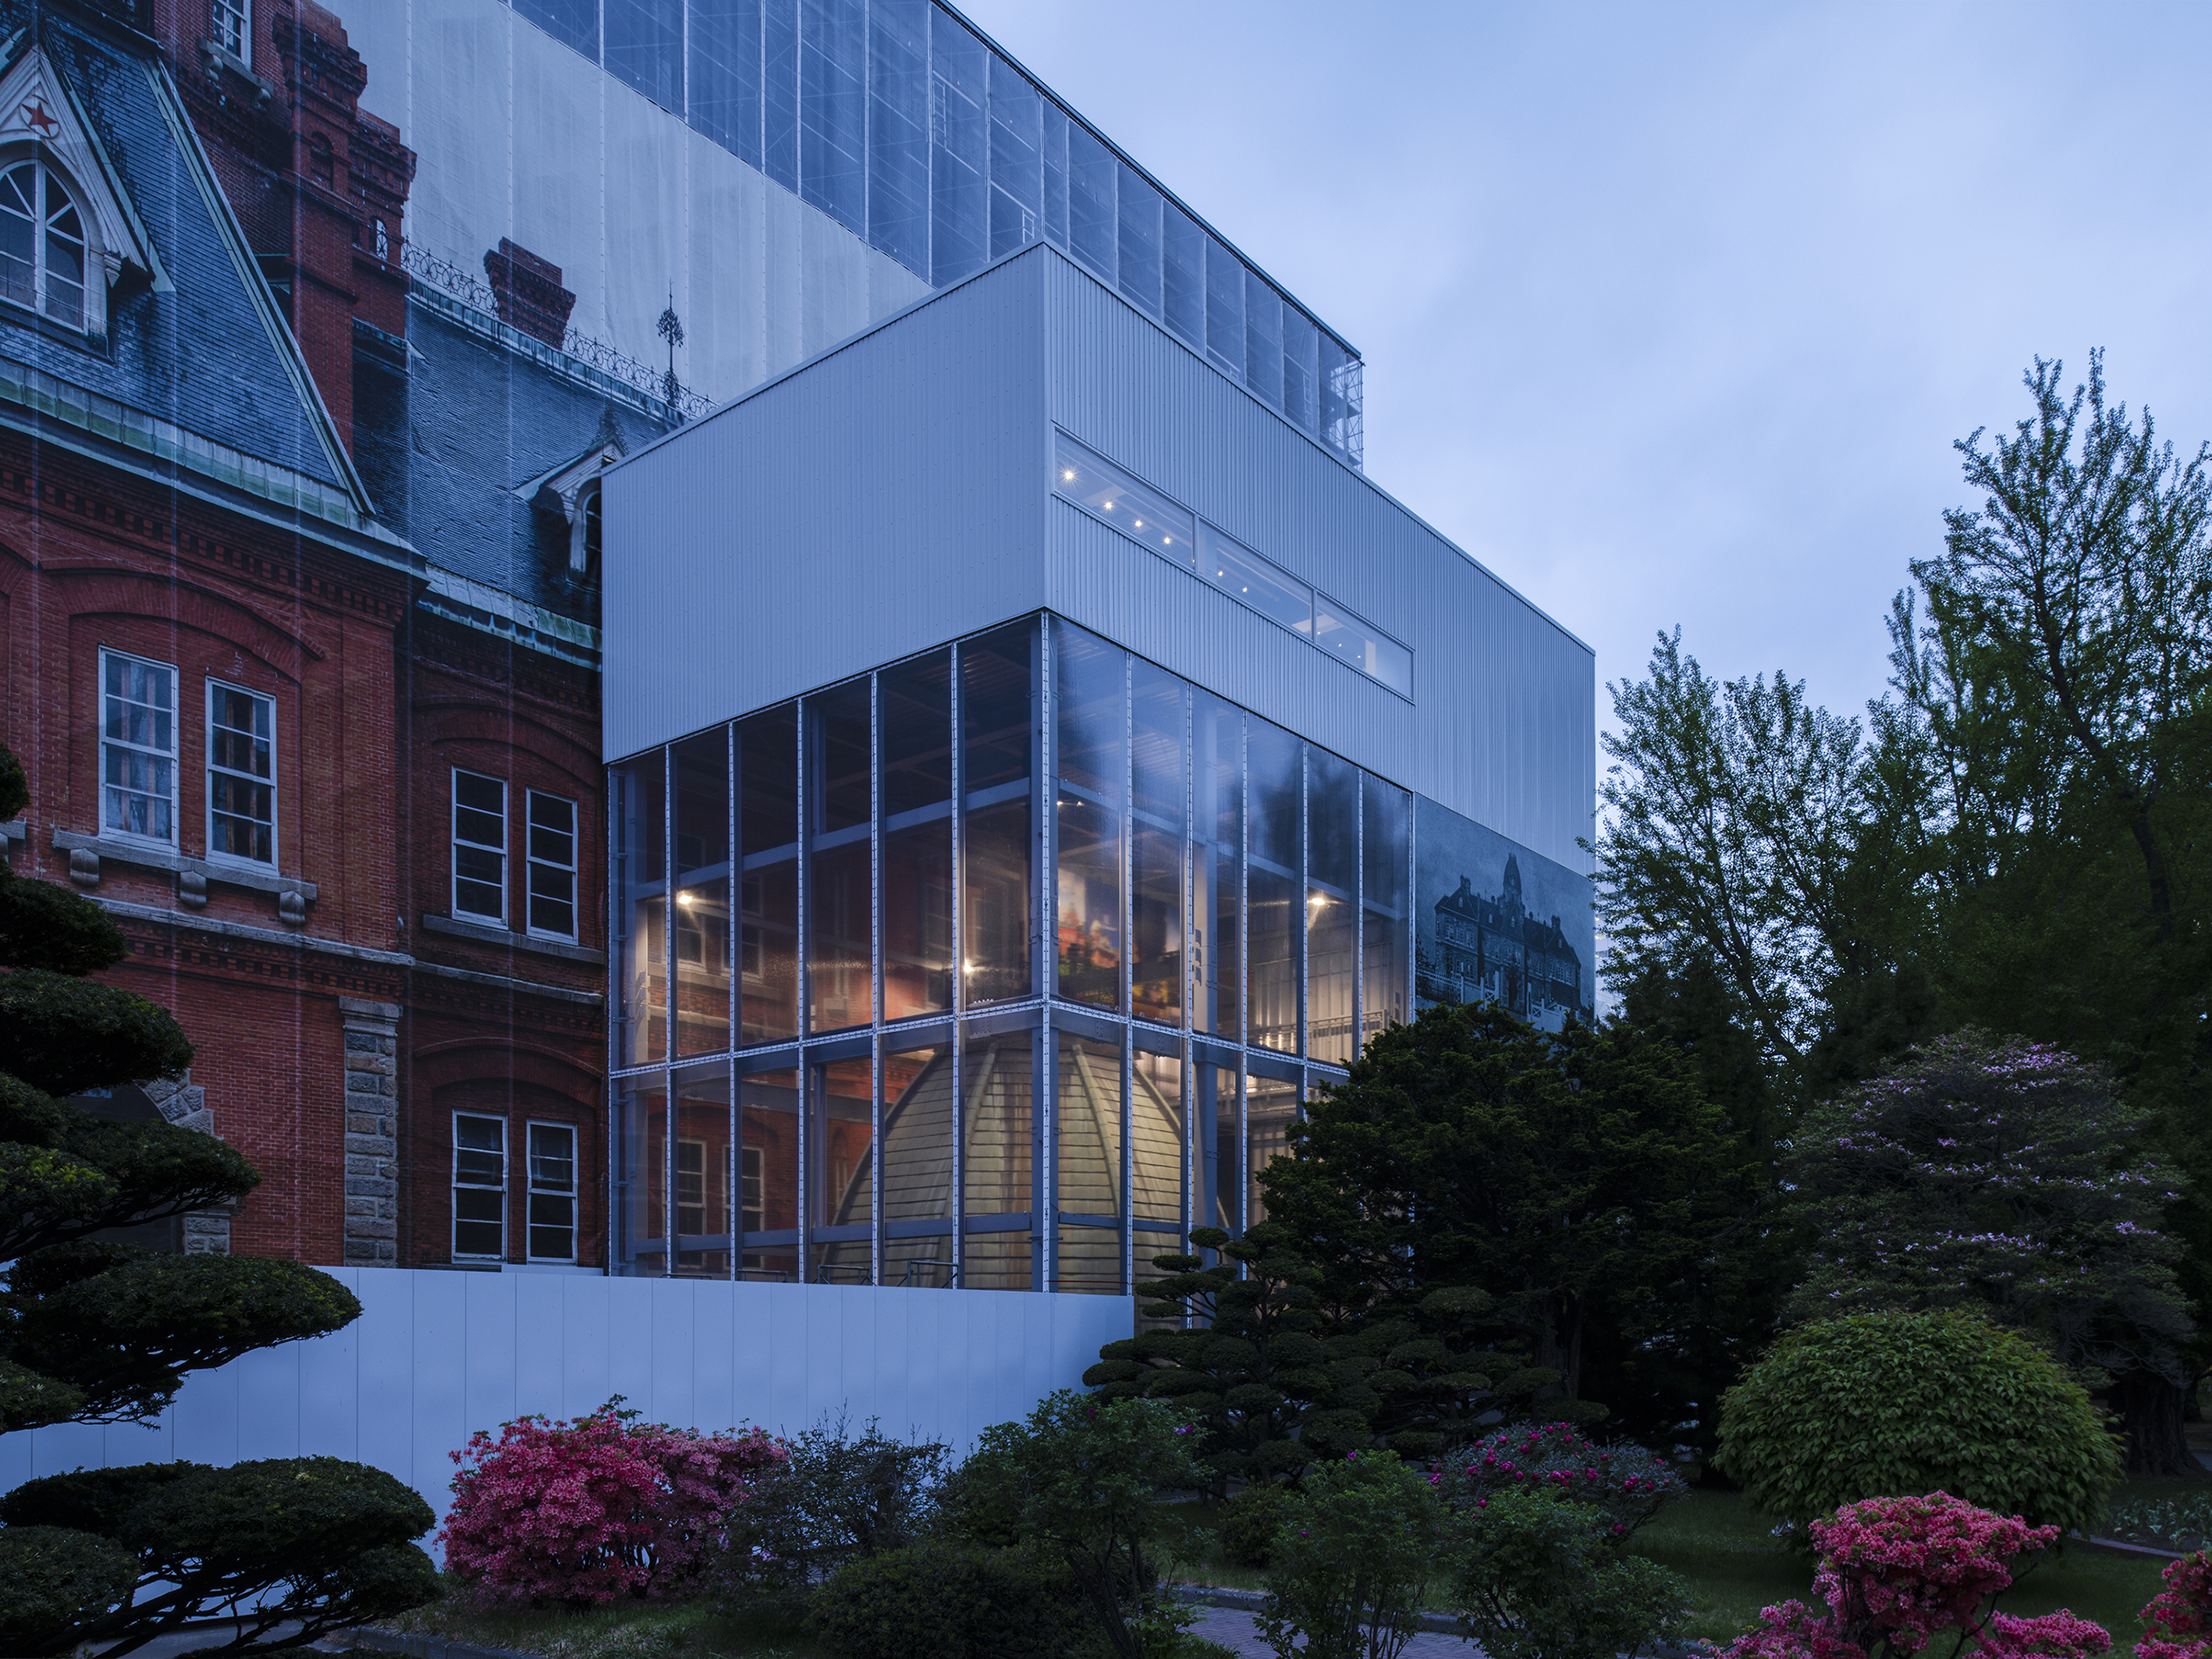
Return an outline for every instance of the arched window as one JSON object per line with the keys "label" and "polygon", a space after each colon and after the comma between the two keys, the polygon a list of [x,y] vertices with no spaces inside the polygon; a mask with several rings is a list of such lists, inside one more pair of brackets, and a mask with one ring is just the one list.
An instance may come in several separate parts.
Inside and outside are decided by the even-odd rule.
{"label": "arched window", "polygon": [[572,574],[586,580],[595,579],[599,570],[601,544],[601,483],[596,477],[585,483],[578,493],[576,507],[572,520],[569,566]]}
{"label": "arched window", "polygon": [[0,172],[0,297],[28,307],[73,328],[84,328],[87,241],[81,212],[57,177],[40,161],[28,159]]}

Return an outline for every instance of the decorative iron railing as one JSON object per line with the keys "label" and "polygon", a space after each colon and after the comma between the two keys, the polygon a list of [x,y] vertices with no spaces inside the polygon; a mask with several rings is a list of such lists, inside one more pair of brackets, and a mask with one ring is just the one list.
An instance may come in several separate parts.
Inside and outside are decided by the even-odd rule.
{"label": "decorative iron railing", "polygon": [[[694,419],[709,411],[712,401],[675,381],[673,377],[569,326],[557,350],[567,356],[667,406],[681,419]],[[413,241],[402,242],[401,265],[412,280],[494,319],[500,318],[497,297],[489,284],[477,276],[430,253]]]}

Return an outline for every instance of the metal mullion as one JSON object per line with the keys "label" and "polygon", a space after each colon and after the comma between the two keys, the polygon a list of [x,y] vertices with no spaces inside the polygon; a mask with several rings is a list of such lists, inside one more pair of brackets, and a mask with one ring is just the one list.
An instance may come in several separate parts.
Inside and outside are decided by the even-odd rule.
{"label": "metal mullion", "polygon": [[[623,1112],[620,1106],[623,1092],[611,1078],[608,1083],[602,1170],[604,1270],[611,1273],[620,1258],[620,1232],[629,1200],[626,1165],[620,1206],[616,1200],[617,1157]],[[617,1035],[617,1025],[625,1017],[629,1001],[622,994],[622,978],[629,952],[614,949],[616,939],[628,939],[628,929],[617,927],[617,912],[629,906],[628,857],[624,856],[622,880],[608,879],[607,933],[609,975],[605,1010],[606,1051],[611,1060],[622,1054]],[[616,827],[621,810],[614,768],[603,767],[605,834],[603,870],[611,872],[615,866]]]}
{"label": "metal mullion", "polygon": [[1056,1254],[1054,1212],[1057,1198],[1054,1071],[1050,1006],[1054,990],[1055,918],[1052,908],[1056,881],[1057,775],[1054,750],[1054,617],[1042,612],[1037,623],[1036,719],[1034,731],[1037,769],[1033,797],[1042,816],[1037,832],[1042,856],[1035,874],[1034,913],[1037,921],[1037,944],[1033,952],[1033,975],[1042,969],[1036,1052],[1032,1067],[1032,1229],[1033,1289],[1050,1292]]}
{"label": "metal mullion", "polygon": [[1194,832],[1196,827],[1194,691],[1186,682],[1181,691],[1183,806],[1183,829],[1180,842],[1180,906],[1183,922],[1181,1077],[1182,1140],[1179,1250],[1186,1255],[1190,1251],[1190,1232],[1194,1222],[1196,1182],[1202,1173],[1194,1112],[1196,1096],[1192,1035],[1195,1019],[1193,940],[1199,936],[1195,929],[1196,853]]}
{"label": "metal mullion", "polygon": [[663,1203],[664,1275],[674,1277],[677,1257],[675,1187],[676,1095],[675,1066],[678,1048],[678,1029],[674,859],[675,787],[672,744],[660,749],[663,772],[661,805],[664,980],[661,997],[664,1012],[662,1079],[664,1091]]}
{"label": "metal mullion", "polygon": [[811,838],[814,813],[811,799],[812,769],[808,765],[811,699],[801,698],[796,710],[798,855],[795,955],[798,1003],[794,1024],[798,1036],[798,1119],[796,1141],[798,1283],[806,1284],[809,1249],[811,1121],[814,1072],[806,1041],[811,1035]]}
{"label": "metal mullion", "polygon": [[967,808],[964,753],[963,653],[957,641],[951,647],[949,695],[951,779],[954,806],[951,828],[952,915],[951,933],[954,969],[951,1048],[952,1089],[951,1134],[952,1139],[951,1211],[953,1225],[951,1288],[962,1288],[964,1241],[965,1066],[963,1034],[969,1005],[968,968],[965,914],[968,896],[964,824]]}
{"label": "metal mullion", "polygon": [[1361,770],[1355,772],[1355,851],[1352,948],[1353,965],[1352,1006],[1352,1060],[1358,1060],[1364,1045],[1366,1012],[1364,998],[1364,935],[1366,931],[1364,902],[1364,831],[1367,774]]}
{"label": "metal mullion", "polygon": [[1236,989],[1236,1040],[1240,1051],[1249,1047],[1249,994],[1251,976],[1251,931],[1249,910],[1249,883],[1251,796],[1249,766],[1249,735],[1244,713],[1240,708],[1237,722],[1238,811],[1237,835],[1236,927],[1239,929],[1237,981]]}
{"label": "metal mullion", "polygon": [[881,921],[883,869],[882,710],[880,673],[869,674],[871,702],[870,726],[870,777],[871,784],[870,838],[871,876],[870,879],[871,982],[869,999],[872,1026],[880,1029],[884,1018],[884,954]]}
{"label": "metal mullion", "polygon": [[742,1158],[738,1086],[735,1055],[740,1038],[743,858],[738,837],[738,759],[736,721],[726,723],[726,851],[730,872],[725,923],[728,977],[728,1019],[724,1046],[727,1056],[729,1116],[726,1147],[726,1225],[731,1245],[728,1254],[728,1274],[733,1282],[740,1276]]}
{"label": "metal mullion", "polygon": [[879,1030],[871,1047],[872,1083],[871,1194],[872,1198],[870,1285],[880,1286],[883,1282],[884,1209],[883,1146],[884,1042]]}
{"label": "metal mullion", "polygon": [[[1124,651],[1123,770],[1120,823],[1120,896],[1121,939],[1118,1008],[1125,1021],[1133,1022],[1134,899],[1133,896],[1134,775],[1133,658]],[[1125,1024],[1121,1035],[1120,1131],[1121,1146],[1119,1205],[1121,1223],[1120,1245],[1124,1285],[1133,1288],[1133,1024]]]}
{"label": "metal mullion", "polygon": [[1309,811],[1311,746],[1302,740],[1299,744],[1300,798],[1300,844],[1294,902],[1293,938],[1296,1001],[1297,1057],[1302,1061],[1310,1056],[1309,978],[1310,969],[1309,945],[1310,928],[1310,898],[1311,881]]}
{"label": "metal mullion", "polygon": [[[1237,1072],[1234,1104],[1236,1182],[1235,1225],[1231,1229],[1241,1237],[1249,1225],[1249,1124],[1247,1119],[1249,1073],[1241,1056]],[[1239,1262],[1237,1277],[1246,1277],[1246,1267]]]}

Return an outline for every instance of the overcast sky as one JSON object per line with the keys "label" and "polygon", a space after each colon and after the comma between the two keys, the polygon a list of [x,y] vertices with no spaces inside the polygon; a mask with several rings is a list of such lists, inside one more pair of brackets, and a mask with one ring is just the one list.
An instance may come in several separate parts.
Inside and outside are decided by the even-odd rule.
{"label": "overcast sky", "polygon": [[1426,0],[961,0],[973,19],[1352,342],[1364,355],[1369,475],[1595,646],[1601,682],[1641,673],[1654,630],[1675,625],[1708,669],[1728,677],[1782,666],[1832,708],[1853,711],[1883,688],[1883,613],[1911,559],[1940,547],[1942,509],[1965,500],[1952,440],[2024,412],[2019,375],[2033,354],[2063,357],[2071,380],[2102,345],[2114,394],[2151,409],[2180,449],[2212,434],[2206,303],[2212,4],[1838,3],[1445,4]]}

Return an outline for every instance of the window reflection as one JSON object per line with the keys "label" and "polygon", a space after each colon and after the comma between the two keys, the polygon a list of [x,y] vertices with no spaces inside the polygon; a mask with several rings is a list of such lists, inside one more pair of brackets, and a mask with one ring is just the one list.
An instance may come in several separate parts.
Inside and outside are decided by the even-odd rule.
{"label": "window reflection", "polygon": [[963,927],[962,999],[969,1007],[1032,995],[1031,936],[1031,763],[1035,623],[1023,623],[966,643],[961,647],[964,894]]}
{"label": "window reflection", "polygon": [[951,1010],[953,1006],[952,902],[952,751],[950,652],[940,652],[884,672],[879,676],[883,765],[883,898],[884,1017],[889,1021]]}
{"label": "window reflection", "polygon": [[632,1066],[666,1058],[665,915],[665,763],[661,751],[657,750],[611,771],[614,841],[610,860],[617,936],[611,955],[618,968],[613,983],[620,1006],[617,1020],[618,1064]]}
{"label": "window reflection", "polygon": [[1353,1014],[1358,925],[1356,909],[1358,862],[1359,794],[1358,770],[1348,763],[1317,749],[1308,748],[1307,793],[1308,870],[1305,912],[1308,1053],[1315,1059],[1340,1064],[1349,1062],[1356,1044]]}
{"label": "window reflection", "polygon": [[1062,1033],[1057,1036],[1055,1129],[1058,1162],[1057,1206],[1063,1218],[1057,1237],[1054,1288],[1064,1291],[1118,1292],[1121,1284],[1121,1235],[1119,1223],[1123,1215],[1121,1060],[1119,1047]]}
{"label": "window reflection", "polygon": [[1242,872],[1243,833],[1243,717],[1239,710],[1196,693],[1193,719],[1193,894],[1194,1029],[1212,1030],[1234,1041],[1240,1037],[1243,944]]}
{"label": "window reflection", "polygon": [[1055,629],[1056,734],[1056,947],[1058,993],[1068,1000],[1114,1009],[1119,1006],[1121,958],[1121,808],[1127,769],[1127,690],[1126,659],[1121,651],[1079,630],[1062,625]]}
{"label": "window reflection", "polygon": [[872,861],[870,842],[872,805],[871,684],[865,678],[807,700],[811,857],[808,867],[808,975],[811,1030],[826,1031],[868,1023],[872,1017]]}
{"label": "window reflection", "polygon": [[798,727],[795,705],[787,705],[738,722],[740,920],[736,945],[743,1039],[749,1043],[793,1036],[798,1030]]}
{"label": "window reflection", "polygon": [[720,1075],[678,1084],[672,1179],[674,1225],[677,1237],[676,1273],[682,1275],[726,1278],[731,1272],[732,1121],[729,1079]]}
{"label": "window reflection", "polygon": [[1191,564],[1194,521],[1188,510],[1061,434],[1056,434],[1054,488],[1059,494],[1085,507],[1133,538],[1176,562]]}
{"label": "window reflection", "polygon": [[1408,793],[1371,775],[1363,776],[1363,1041],[1389,1025],[1406,1020],[1407,928],[1411,801]]}
{"label": "window reflection", "polygon": [[[1136,1049],[1133,1063],[1131,1212],[1135,1219],[1180,1223],[1183,1211],[1184,1112],[1182,1093],[1182,1063],[1178,1056]],[[1159,1253],[1169,1235],[1137,1233],[1134,1252],[1140,1269],[1149,1266],[1149,1255]]]}
{"label": "window reflection", "polygon": [[1270,1161],[1288,1151],[1287,1131],[1297,1113],[1297,1085],[1288,1079],[1251,1074],[1247,1076],[1245,1110],[1246,1131],[1247,1228],[1265,1220],[1267,1212],[1259,1179]]}
{"label": "window reflection", "polygon": [[[960,1097],[950,1042],[886,1054],[884,1063],[883,1179],[882,1217],[889,1231],[883,1243],[884,1284],[948,1287],[955,1282],[954,1218],[955,1130]],[[915,1227],[941,1221],[941,1229],[917,1234]]]}
{"label": "window reflection", "polygon": [[788,1068],[752,1074],[740,1080],[739,1218],[742,1228],[740,1277],[794,1283],[799,1276],[800,1164],[800,1104],[798,1071]]}
{"label": "window reflection", "polygon": [[730,901],[728,729],[717,727],[672,746],[675,787],[674,968],[676,978],[676,1054],[681,1056],[724,1052],[728,1049],[732,934]]}
{"label": "window reflection", "polygon": [[1302,808],[1301,744],[1286,732],[1263,720],[1247,719],[1248,788],[1251,817],[1246,878],[1249,1042],[1294,1054],[1298,1047],[1298,954],[1303,934],[1301,892]]}
{"label": "window reflection", "polygon": [[[963,1194],[969,1231],[962,1242],[963,1286],[978,1289],[1027,1290],[1032,1285],[1032,1144],[1031,1038],[1024,1032],[970,1037],[964,1047],[961,1087]],[[1002,1217],[1012,1226],[991,1224]]]}
{"label": "window reflection", "polygon": [[1186,689],[1181,679],[1141,660],[1132,663],[1131,943],[1133,1012],[1145,1018],[1180,1024],[1183,1005],[1184,865],[1188,789],[1186,759],[1189,748]]}
{"label": "window reflection", "polygon": [[[814,1198],[810,1225],[836,1234],[867,1228],[873,1218],[872,1124],[872,1065],[866,1057],[836,1060],[811,1067],[812,1109],[808,1128]],[[864,1231],[860,1237],[836,1237],[817,1242],[811,1278],[817,1282],[860,1284],[872,1283],[872,1241]]]}

